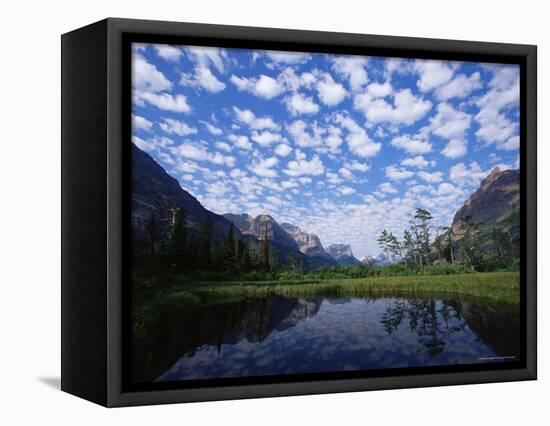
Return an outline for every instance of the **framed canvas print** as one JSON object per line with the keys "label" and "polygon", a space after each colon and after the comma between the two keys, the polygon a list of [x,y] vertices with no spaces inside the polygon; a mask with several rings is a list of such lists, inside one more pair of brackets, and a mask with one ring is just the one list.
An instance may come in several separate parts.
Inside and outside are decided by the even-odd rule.
{"label": "framed canvas print", "polygon": [[536,50],[534,46],[116,19],[108,19],[67,34],[62,37],[62,233],[62,390],[107,406],[114,406],[536,379]]}

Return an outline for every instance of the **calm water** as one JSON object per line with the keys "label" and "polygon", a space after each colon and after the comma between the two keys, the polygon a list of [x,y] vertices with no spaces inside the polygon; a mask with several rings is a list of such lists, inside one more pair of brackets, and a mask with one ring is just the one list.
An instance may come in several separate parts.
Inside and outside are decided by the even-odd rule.
{"label": "calm water", "polygon": [[134,377],[137,382],[168,381],[297,373],[327,372],[387,368],[511,361],[519,355],[519,311],[517,306],[470,299],[452,299],[364,298],[318,298],[308,299],[272,296],[262,299],[248,299],[219,304],[188,312],[165,309],[146,332],[146,337],[138,339],[134,347]]}

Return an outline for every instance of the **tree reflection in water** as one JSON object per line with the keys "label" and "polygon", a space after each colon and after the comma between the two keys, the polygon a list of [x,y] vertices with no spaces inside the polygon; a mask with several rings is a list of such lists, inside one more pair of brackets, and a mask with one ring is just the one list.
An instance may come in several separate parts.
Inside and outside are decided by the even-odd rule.
{"label": "tree reflection in water", "polygon": [[478,363],[498,356],[515,357],[519,356],[519,306],[467,298],[370,297],[365,299],[351,298],[321,298],[311,299],[270,296],[262,298],[227,300],[182,310],[176,306],[161,306],[142,318],[138,333],[134,333],[132,351],[132,372],[135,383],[229,377],[260,376],[264,375],[340,371],[422,366]]}
{"label": "tree reflection in water", "polygon": [[[380,321],[389,335],[399,328],[404,320],[408,320],[408,325],[411,331],[417,334],[420,342],[424,345],[430,357],[434,357],[440,354],[444,350],[449,333],[463,332],[467,325],[466,321],[460,313],[460,302],[452,302],[429,300],[396,300],[388,306]],[[442,335],[446,335],[444,339]]]}

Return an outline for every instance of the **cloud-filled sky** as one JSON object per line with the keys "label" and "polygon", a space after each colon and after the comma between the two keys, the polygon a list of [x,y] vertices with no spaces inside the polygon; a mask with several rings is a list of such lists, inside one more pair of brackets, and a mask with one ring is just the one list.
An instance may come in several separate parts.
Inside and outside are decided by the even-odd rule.
{"label": "cloud-filled sky", "polygon": [[519,67],[512,65],[503,65],[406,59],[164,45],[133,44],[133,143],[146,151],[206,207],[217,213],[271,214],[279,223],[288,222],[319,235],[325,247],[333,243],[350,244],[356,257],[380,253],[375,240],[384,227],[400,235],[415,208],[422,207],[431,211],[437,224],[449,225],[455,212],[493,168],[519,168]]}

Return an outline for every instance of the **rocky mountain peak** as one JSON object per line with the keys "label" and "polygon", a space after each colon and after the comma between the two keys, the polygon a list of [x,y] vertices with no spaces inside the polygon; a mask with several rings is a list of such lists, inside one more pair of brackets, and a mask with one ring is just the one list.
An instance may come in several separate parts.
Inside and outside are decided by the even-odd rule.
{"label": "rocky mountain peak", "polygon": [[497,166],[498,167],[494,167],[490,173],[489,176],[497,175],[501,173],[501,169]]}
{"label": "rocky mountain peak", "polygon": [[387,265],[399,261],[397,258],[393,259],[388,256],[382,252],[376,256],[372,256],[368,255],[361,258],[360,262],[365,265],[374,267],[378,267]]}
{"label": "rocky mountain peak", "polygon": [[510,219],[513,214],[517,215],[519,211],[520,174],[519,170],[501,170],[496,166],[481,183],[479,188],[465,201],[463,206],[458,210],[454,217],[452,224],[452,229],[455,234],[459,233],[462,226],[467,219],[470,223],[481,225],[490,223],[495,224],[501,223]]}
{"label": "rocky mountain peak", "polygon": [[350,245],[342,244],[333,244],[329,246],[328,246],[327,250],[331,256],[337,259],[344,257],[353,257],[353,253]]}
{"label": "rocky mountain peak", "polygon": [[265,214],[259,214],[255,219],[255,221],[260,222],[275,222],[274,218],[269,215]]}
{"label": "rocky mountain peak", "polygon": [[328,252],[334,259],[336,259],[339,264],[344,265],[354,265],[362,263],[357,259],[354,256],[350,245],[342,244],[333,244],[326,248]]}
{"label": "rocky mountain peak", "polygon": [[494,167],[491,171],[482,181],[480,186],[484,186],[490,184],[495,181],[499,179],[503,172],[499,167]]}
{"label": "rocky mountain peak", "polygon": [[254,218],[246,213],[242,214],[236,214],[226,213],[223,216],[235,224],[243,234],[255,236],[258,240],[264,239],[267,234],[268,241],[273,241],[296,250],[298,250],[298,247],[293,238],[284,231],[274,218],[266,214],[261,214]]}
{"label": "rocky mountain peak", "polygon": [[314,234],[302,231],[299,227],[288,223],[284,223],[280,226],[286,233],[292,237],[298,246],[301,252],[309,256],[315,256],[327,258],[331,257],[325,250],[318,236]]}
{"label": "rocky mountain peak", "polygon": [[231,221],[242,233],[247,233],[250,229],[254,220],[250,215],[246,214],[235,214],[227,213],[222,216]]}

